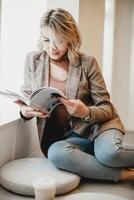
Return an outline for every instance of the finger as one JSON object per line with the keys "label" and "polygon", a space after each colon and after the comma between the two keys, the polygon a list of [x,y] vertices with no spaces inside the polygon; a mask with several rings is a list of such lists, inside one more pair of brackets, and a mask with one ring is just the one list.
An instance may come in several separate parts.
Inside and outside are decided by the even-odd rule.
{"label": "finger", "polygon": [[40,110],[42,109],[34,108],[29,106],[29,110],[31,107],[32,110],[43,114],[44,115],[48,115],[49,117],[49,112],[45,110],[46,111]]}
{"label": "finger", "polygon": [[49,117],[48,114],[41,114],[36,117],[44,118]]}
{"label": "finger", "polygon": [[16,100],[13,102],[21,106],[21,105],[25,105],[27,104],[20,100]]}
{"label": "finger", "polygon": [[38,117],[48,117],[48,114],[43,112],[37,111],[32,111],[28,113],[30,113],[30,114],[35,116]]}
{"label": "finger", "polygon": [[60,97],[61,104],[62,102],[65,106],[69,105],[67,106],[74,106],[76,104],[70,100]]}
{"label": "finger", "polygon": [[50,116],[46,115],[41,115],[43,116],[37,116],[40,118],[48,118]]}
{"label": "finger", "polygon": [[74,112],[72,109],[68,108],[67,110],[70,115],[72,115]]}

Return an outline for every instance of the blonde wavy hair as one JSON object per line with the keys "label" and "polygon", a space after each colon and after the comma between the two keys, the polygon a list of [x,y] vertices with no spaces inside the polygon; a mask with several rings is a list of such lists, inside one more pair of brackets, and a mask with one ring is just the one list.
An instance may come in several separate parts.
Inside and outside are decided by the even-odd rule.
{"label": "blonde wavy hair", "polygon": [[[67,11],[63,9],[59,8],[55,9],[51,9],[46,12],[46,14],[45,12],[41,18],[40,24],[40,28],[41,30],[45,28],[46,27],[50,27],[52,31],[56,32],[56,33],[61,35],[65,40],[68,44],[68,57],[70,62],[73,63],[78,59],[79,55],[79,49],[81,45],[81,40],[79,31],[76,23],[74,19],[71,14]],[[40,51],[43,51],[43,45],[42,36],[41,34],[38,45]]]}

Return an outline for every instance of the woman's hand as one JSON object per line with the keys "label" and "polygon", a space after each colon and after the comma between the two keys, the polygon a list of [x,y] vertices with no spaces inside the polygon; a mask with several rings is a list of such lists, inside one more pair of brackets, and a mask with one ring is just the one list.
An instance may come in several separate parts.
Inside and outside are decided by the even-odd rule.
{"label": "woman's hand", "polygon": [[44,112],[41,111],[35,108],[32,108],[32,107],[25,104],[19,100],[17,100],[13,102],[17,104],[20,106],[20,110],[23,116],[27,118],[35,117],[44,118],[48,117],[48,113]]}
{"label": "woman's hand", "polygon": [[70,99],[69,100],[61,97],[58,99],[62,102],[60,103],[63,103],[67,110],[69,114],[76,117],[83,118],[89,115],[89,111],[90,112],[88,107],[80,100]]}

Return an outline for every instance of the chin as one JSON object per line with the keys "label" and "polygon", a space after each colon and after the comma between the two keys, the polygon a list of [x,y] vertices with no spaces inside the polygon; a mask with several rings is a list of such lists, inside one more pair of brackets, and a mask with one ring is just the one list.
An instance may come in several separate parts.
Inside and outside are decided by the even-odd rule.
{"label": "chin", "polygon": [[50,56],[51,59],[56,61],[57,60],[61,59],[62,56]]}

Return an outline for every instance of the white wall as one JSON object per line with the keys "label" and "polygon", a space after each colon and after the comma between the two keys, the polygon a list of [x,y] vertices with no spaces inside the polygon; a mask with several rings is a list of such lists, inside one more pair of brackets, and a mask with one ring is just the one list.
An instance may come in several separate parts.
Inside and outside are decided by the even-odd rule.
{"label": "white wall", "polygon": [[2,24],[1,31],[1,57],[2,57],[1,61],[0,74],[3,74],[0,78],[0,88],[3,87],[19,90],[23,80],[23,69],[25,57],[28,52],[37,49],[36,45],[37,43],[39,32],[39,24],[40,18],[42,14],[46,9],[45,0],[25,0],[21,1],[15,0],[3,0],[2,3],[2,19],[1,26]]}
{"label": "white wall", "polygon": [[109,93],[112,94],[112,85],[113,63],[113,52],[114,42],[115,26],[115,22],[114,24],[115,18],[115,1],[117,0],[106,0],[105,3],[105,11],[104,28],[104,32],[103,49],[103,65],[102,70],[104,77],[104,78],[106,82]]}
{"label": "white wall", "polygon": [[[46,0],[25,0],[21,1],[15,0],[2,0],[2,17],[1,21],[2,25],[1,30],[1,52],[0,57],[1,55],[0,64],[0,89],[10,89],[15,91],[19,91],[23,81],[24,62],[26,54],[30,51],[37,50],[36,46],[38,38],[39,32],[39,24],[40,18],[42,14],[46,9]],[[11,100],[6,98],[7,97],[0,96],[0,125],[1,125],[15,119],[19,116],[19,110],[18,106],[14,104]]]}
{"label": "white wall", "polygon": [[134,102],[133,104],[134,100],[134,1],[132,1],[132,5],[131,9],[132,7],[131,13],[132,11],[131,15],[132,13],[131,28],[132,28],[131,31],[131,47],[130,62],[129,78],[129,100],[128,107],[129,105],[128,111],[129,109],[128,114],[129,112],[128,119],[128,126],[129,130],[132,130],[133,132],[134,128]]}
{"label": "white wall", "polygon": [[1,41],[1,12],[2,0],[0,0],[0,43]]}
{"label": "white wall", "polygon": [[93,56],[96,57],[97,60],[100,66],[102,65],[103,49],[103,42],[104,26],[104,22],[105,0],[80,0],[79,12],[79,26],[82,38],[82,44],[81,51]]}

